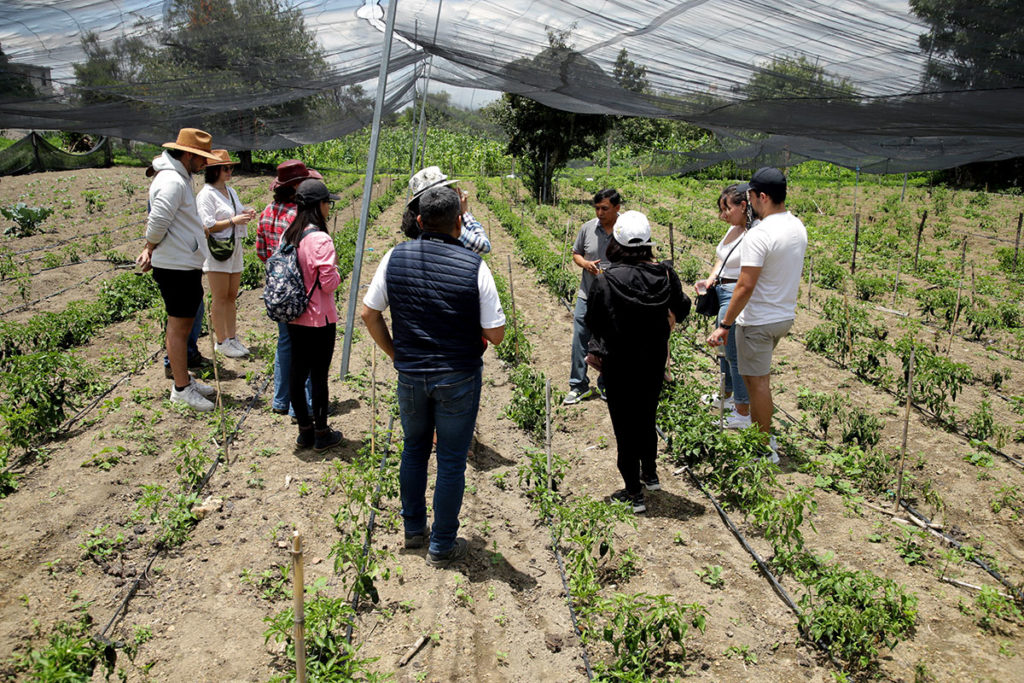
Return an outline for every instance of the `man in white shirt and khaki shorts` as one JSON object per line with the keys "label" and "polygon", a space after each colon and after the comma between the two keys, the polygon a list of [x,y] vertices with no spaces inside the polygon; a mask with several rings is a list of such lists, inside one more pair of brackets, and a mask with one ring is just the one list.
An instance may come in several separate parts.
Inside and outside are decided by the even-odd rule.
{"label": "man in white shirt and khaki shorts", "polygon": [[794,320],[800,280],[807,243],[807,234],[803,223],[785,208],[787,187],[785,176],[779,169],[765,167],[755,172],[747,186],[748,201],[759,221],[751,227],[741,247],[741,271],[728,308],[719,327],[707,338],[711,346],[724,345],[730,333],[736,333],[738,365],[750,395],[750,412],[753,423],[769,438],[769,457],[775,462],[779,461],[775,439],[770,436],[773,405],[770,384],[771,361],[774,349],[791,328]]}

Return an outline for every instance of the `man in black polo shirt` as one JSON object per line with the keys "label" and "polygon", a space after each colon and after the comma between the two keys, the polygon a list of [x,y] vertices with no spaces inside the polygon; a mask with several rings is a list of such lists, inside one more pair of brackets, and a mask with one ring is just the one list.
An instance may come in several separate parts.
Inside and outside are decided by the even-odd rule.
{"label": "man in black polo shirt", "polygon": [[[443,567],[466,556],[469,543],[457,536],[465,479],[466,457],[471,444],[480,398],[483,339],[497,345],[503,340],[505,319],[491,272],[480,256],[462,246],[458,239],[461,232],[459,196],[450,187],[435,187],[421,194],[418,219],[423,232],[419,238],[400,244],[384,255],[364,299],[362,317],[374,341],[393,361],[398,374],[398,400],[405,443],[399,473],[406,548],[420,548],[429,537],[428,565]],[[429,535],[425,497],[428,461],[436,429],[437,476],[433,501],[434,523]],[[392,331],[388,330],[382,311],[390,305],[392,312]]]}

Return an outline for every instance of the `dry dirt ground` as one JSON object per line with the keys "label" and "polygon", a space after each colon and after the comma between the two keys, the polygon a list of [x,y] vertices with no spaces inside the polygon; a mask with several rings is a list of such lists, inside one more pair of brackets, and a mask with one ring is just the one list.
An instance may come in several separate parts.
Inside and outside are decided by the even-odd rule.
{"label": "dry dirt ground", "polygon": [[[265,641],[266,619],[291,605],[286,595],[268,600],[244,578],[290,562],[284,542],[296,528],[304,537],[307,585],[322,577],[333,597],[345,597],[329,553],[338,536],[332,516],[346,501],[324,489],[323,479],[352,460],[374,424],[385,427],[396,374],[359,326],[347,382],[332,376],[333,425],[345,434],[344,446],[321,456],[293,449],[295,430],[287,417],[272,414],[266,381],[276,328],[266,317],[258,291],[244,291],[238,301],[240,335],[255,352],[249,359],[220,359],[220,388],[232,420],[244,419],[229,452],[203,492],[223,499],[222,507],[199,522],[183,545],[159,555],[108,636],[127,641],[140,626],[153,632],[132,665],[122,658],[129,680],[257,681],[285,672],[281,646]],[[390,579],[378,581],[380,605],[360,608],[353,637],[372,670],[402,681],[584,681],[581,641],[575,636],[550,538],[518,486],[516,468],[536,444],[503,414],[513,392],[507,369],[489,349],[484,358],[484,390],[473,449],[470,454],[461,534],[471,542],[470,558],[450,571],[428,568],[421,552],[404,551],[395,499],[383,500],[373,548],[392,552]],[[164,401],[169,384],[157,359],[131,375],[74,427],[48,444],[46,460],[28,465],[18,490],[0,502],[0,658],[41,647],[55,622],[72,619],[74,606],[86,602],[97,632],[105,628],[148,559],[153,525],[129,519],[145,484],[174,485],[175,445],[193,436],[212,455],[218,420],[175,411]],[[711,680],[828,681],[834,668],[798,636],[795,616],[780,602],[722,523],[708,500],[665,462],[661,470],[664,490],[649,494],[649,513],[618,529],[617,548],[636,552],[640,572],[617,587],[624,592],[668,593],[681,603],[699,602],[708,609],[707,632],[690,636],[685,667],[691,677]],[[919,663],[938,680],[1023,680],[1021,626],[1002,621],[996,634],[984,632],[957,605],[974,603],[975,593],[937,581],[941,547],[925,541],[930,565],[908,567],[894,550],[902,535],[884,514],[850,511],[838,495],[820,489],[809,544],[848,565],[897,580],[920,598],[917,634],[883,657],[880,678],[912,681]],[[133,257],[139,245],[146,196],[142,170],[116,168],[3,179],[0,202],[72,203],[47,220],[43,236],[1,242],[27,259],[110,234],[109,248]],[[988,502],[997,486],[1024,483],[1024,473],[997,459],[988,480],[977,481],[977,469],[963,461],[964,441],[916,415],[911,423],[911,452],[923,454],[920,477],[930,477],[946,504],[944,522],[986,542],[1012,581],[1024,575],[1021,521],[990,512]],[[491,233],[493,266],[512,278],[517,306],[534,346],[533,365],[566,390],[571,316],[516,256],[513,242],[485,207],[474,201],[472,208]],[[615,466],[615,442],[605,403],[595,400],[556,410],[553,449],[571,462],[563,492],[601,498],[621,486]],[[780,407],[794,416],[797,387],[841,389],[876,413],[893,412],[896,400],[858,382],[851,374],[806,351],[797,338],[816,321],[813,312],[800,310],[795,336],[779,346],[776,383]],[[33,274],[26,298],[9,282],[0,283],[3,319],[20,321],[43,310],[61,310],[69,300],[92,298],[111,264],[92,262]],[[104,330],[78,352],[97,362],[114,352],[146,358],[160,349],[156,324],[146,314]],[[364,288],[385,250],[400,240],[401,196],[370,228],[361,282]],[[93,530],[106,525],[127,537],[123,556],[102,564],[83,557],[81,545]],[[269,198],[267,177],[242,177],[234,182],[244,201],[261,207]],[[121,461],[107,471],[83,464],[104,448],[123,447]],[[694,572],[710,566],[722,567],[723,587],[711,590]],[[814,483],[783,461],[782,480],[789,486]],[[890,414],[882,439],[897,445],[902,425]],[[103,194],[106,206],[89,214],[83,191]],[[429,641],[406,667],[397,662],[424,635]],[[982,571],[966,569],[961,578],[972,583],[993,583]],[[763,556],[769,548],[753,530],[741,525]],[[337,305],[343,318],[351,282],[344,281]],[[726,653],[745,648],[756,657],[756,663]],[[68,291],[19,310],[11,310],[64,288]],[[400,429],[396,428],[389,460],[400,453]],[[712,373],[677,381],[716,382]],[[881,545],[865,540],[878,532],[887,538]],[[598,646],[589,652],[597,660],[609,654]],[[209,336],[202,337],[201,350],[211,356]],[[345,220],[355,209],[338,207]]]}

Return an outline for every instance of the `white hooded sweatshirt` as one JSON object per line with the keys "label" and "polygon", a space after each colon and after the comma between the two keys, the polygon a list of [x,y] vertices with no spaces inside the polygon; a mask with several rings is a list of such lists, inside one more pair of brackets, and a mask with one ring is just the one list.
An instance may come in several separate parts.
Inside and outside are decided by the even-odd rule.
{"label": "white hooded sweatshirt", "polygon": [[206,238],[197,210],[196,200],[192,189],[191,178],[180,161],[176,160],[165,151],[152,162],[157,173],[149,188],[150,211],[145,235],[148,242],[156,244],[151,261],[153,267],[174,270],[202,270],[206,252]]}

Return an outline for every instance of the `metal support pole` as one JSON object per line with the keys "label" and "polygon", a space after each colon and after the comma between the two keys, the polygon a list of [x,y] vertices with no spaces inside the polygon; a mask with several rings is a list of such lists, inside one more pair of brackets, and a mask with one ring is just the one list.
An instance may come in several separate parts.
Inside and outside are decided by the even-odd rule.
{"label": "metal support pole", "polygon": [[856,261],[859,242],[859,213],[855,213],[854,220],[855,233],[854,236],[853,248],[851,264],[851,275],[855,275],[856,269]]}
{"label": "metal support pole", "polygon": [[[431,55],[428,61],[427,65],[423,96],[421,102],[419,121],[416,134],[412,162],[412,168],[410,176],[416,172],[417,158],[421,133],[423,134],[423,151],[419,158],[421,160],[425,159],[426,146],[425,115],[425,109],[432,72],[433,55]],[[444,0],[440,0],[438,6],[432,43],[436,44],[437,34],[442,6]]]}
{"label": "metal support pole", "polygon": [[357,236],[346,320],[340,375],[343,380],[348,373],[349,363],[355,323],[355,314],[360,286],[361,271],[366,234],[379,142],[383,106],[387,83],[388,69],[398,0],[389,0],[388,10],[381,61],[379,72],[375,105],[363,192],[359,227]]}
{"label": "metal support pole", "polygon": [[1018,223],[1016,233],[1014,256],[1014,264],[1013,271],[1016,275],[1018,264],[1018,260],[1022,227],[1024,224],[1024,211],[1018,215]]}

